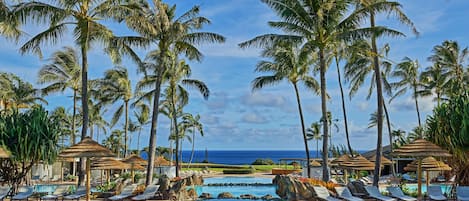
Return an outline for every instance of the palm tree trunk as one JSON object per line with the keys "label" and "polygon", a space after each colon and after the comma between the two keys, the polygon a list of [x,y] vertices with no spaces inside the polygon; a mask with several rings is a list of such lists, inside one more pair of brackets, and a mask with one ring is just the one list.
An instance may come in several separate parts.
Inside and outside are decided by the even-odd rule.
{"label": "palm tree trunk", "polygon": [[143,129],[139,128],[139,131],[137,139],[137,154],[140,155],[140,146],[139,148],[140,140],[141,130]]}
{"label": "palm tree trunk", "polygon": [[154,165],[156,149],[157,133],[158,108],[159,104],[160,92],[161,88],[162,76],[164,69],[165,71],[164,65],[163,68],[158,70],[157,74],[157,78],[155,84],[155,88],[153,100],[153,106],[151,128],[150,134],[149,151],[148,164],[147,168],[146,181],[146,186],[150,185],[152,182]]}
{"label": "palm tree trunk", "polygon": [[[373,186],[378,186],[379,179],[381,171],[381,167],[382,145],[382,136],[383,118],[382,120],[383,112],[383,103],[382,88],[380,68],[376,40],[376,36],[373,34],[371,40],[372,44],[373,58],[373,62],[375,74],[375,78],[377,94],[377,130],[377,134],[378,134],[377,138],[376,157],[374,174],[373,181]],[[371,28],[375,28],[375,21],[374,12],[370,13],[370,18]]]}
{"label": "palm tree trunk", "polygon": [[319,158],[319,139],[315,140],[317,141],[317,146],[316,149],[317,147],[316,152],[316,158]]}
{"label": "palm tree trunk", "polygon": [[188,166],[189,169],[192,162],[194,156],[195,146],[195,128],[193,125],[192,129],[193,133],[192,131],[192,147],[191,154]]}
{"label": "palm tree trunk", "polygon": [[[83,114],[82,127],[81,140],[83,140],[87,135],[89,119],[88,97],[88,73],[87,52],[87,46],[88,41],[86,39],[86,43],[82,45],[81,49],[82,61],[82,92],[81,90],[82,96],[82,108]],[[83,186],[84,176],[86,166],[85,162],[85,158],[81,158],[80,161],[80,166],[78,178],[78,184]]]}
{"label": "palm tree trunk", "polygon": [[297,101],[298,108],[301,124],[302,131],[305,148],[306,153],[307,165],[307,174],[308,178],[311,178],[310,158],[310,154],[309,150],[307,137],[303,114],[301,104],[299,92],[298,88],[296,83],[293,83],[294,88]]}
{"label": "palm tree trunk", "polygon": [[176,166],[176,177],[179,177],[179,161],[180,163],[179,156],[180,156],[179,151],[180,146],[179,145],[179,129],[177,127],[177,119],[175,113],[173,116],[173,122],[175,134],[175,142],[176,146],[175,150]]}
{"label": "palm tree trunk", "polygon": [[[390,150],[392,154],[393,152],[393,143],[391,127],[390,119],[389,115],[385,102],[384,103],[383,101],[383,106],[385,114],[387,125],[389,138],[390,144]],[[394,163],[392,163],[391,167],[391,171],[393,176],[396,176],[396,172],[395,168]],[[393,158],[393,157],[390,158],[391,162],[393,162]],[[384,101],[384,97],[383,100]]]}
{"label": "palm tree trunk", "polygon": [[128,100],[124,102],[125,106],[125,117],[124,134],[124,157],[128,156],[127,155],[127,149],[128,133]]}
{"label": "palm tree trunk", "polygon": [[[78,90],[74,89],[73,100],[72,118],[71,133],[71,141],[72,145],[76,144],[76,138],[75,134],[76,127],[75,129],[76,123],[75,125],[76,110],[77,106],[76,108],[77,101],[76,99],[77,97],[77,91]],[[72,161],[72,165],[71,169],[72,175],[76,175],[76,168],[77,170],[75,159],[73,163]]]}
{"label": "palm tree trunk", "polygon": [[322,111],[323,127],[323,144],[322,163],[323,171],[322,180],[325,181],[329,181],[328,164],[328,130],[327,109],[327,104],[326,83],[325,73],[326,69],[326,63],[324,55],[324,49],[321,48],[319,51],[320,72],[321,96],[321,107]]}
{"label": "palm tree trunk", "polygon": [[353,157],[353,151],[350,142],[348,127],[348,125],[346,109],[345,105],[343,87],[341,81],[341,77],[338,60],[337,56],[335,56],[336,68],[337,70],[338,80],[341,96],[342,109],[344,118],[345,131],[346,135],[347,146],[352,157]]}
{"label": "palm tree trunk", "polygon": [[[414,88],[414,96],[413,96],[414,98],[416,110],[418,119],[419,127],[422,127],[421,122],[420,113],[418,103],[417,90],[418,89]],[[420,136],[421,139],[424,136]]]}

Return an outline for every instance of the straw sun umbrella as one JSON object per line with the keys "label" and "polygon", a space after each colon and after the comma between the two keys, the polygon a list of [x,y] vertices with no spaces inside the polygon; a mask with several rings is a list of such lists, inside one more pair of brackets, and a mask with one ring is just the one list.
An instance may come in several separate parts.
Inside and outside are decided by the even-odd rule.
{"label": "straw sun umbrella", "polygon": [[102,157],[115,157],[114,153],[107,148],[94,141],[90,137],[85,137],[82,141],[68,148],[63,150],[59,155],[60,157],[67,158],[87,158],[86,163],[86,197],[87,201],[91,200],[90,199],[90,165],[91,167],[90,160],[91,157],[97,158]]}
{"label": "straw sun umbrella", "polygon": [[[422,160],[421,165],[422,171],[427,171],[426,177],[426,181],[427,189],[428,189],[429,182],[429,178],[428,171],[448,171],[452,170],[452,168],[448,166],[448,165],[441,161],[436,160],[434,157],[427,157],[423,159]],[[417,171],[418,167],[418,160],[416,160],[409,164],[405,167],[404,168],[405,171]]]}
{"label": "straw sun umbrella", "polygon": [[449,157],[452,155],[447,151],[438,146],[426,140],[422,139],[418,139],[413,142],[402,146],[394,150],[393,155],[397,156],[410,157],[414,157],[417,159],[418,191],[418,198],[421,199],[421,187],[422,167],[422,159],[426,157],[432,156],[439,157]]}
{"label": "straw sun umbrella", "polygon": [[138,168],[147,165],[147,161],[140,157],[141,156],[135,155],[133,154],[122,160],[122,162],[126,163],[131,165],[130,170],[131,168],[131,172],[132,184],[134,181],[135,174],[134,171],[136,169],[140,169]]}

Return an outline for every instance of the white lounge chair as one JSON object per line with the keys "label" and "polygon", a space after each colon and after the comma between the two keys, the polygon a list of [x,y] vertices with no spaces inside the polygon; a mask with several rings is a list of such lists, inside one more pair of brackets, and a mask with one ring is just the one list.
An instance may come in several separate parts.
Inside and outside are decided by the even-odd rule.
{"label": "white lounge chair", "polygon": [[127,198],[133,195],[133,193],[135,190],[137,186],[136,184],[132,184],[125,187],[124,188],[120,194],[116,195],[113,196],[108,198],[108,199],[113,201],[122,200]]}
{"label": "white lounge chair", "polygon": [[469,186],[459,186],[456,188],[457,200],[460,201],[469,201]]}
{"label": "white lounge chair", "polygon": [[3,201],[3,200],[9,193],[11,189],[11,187],[7,186],[0,186],[0,200]]}
{"label": "white lounge chair", "polygon": [[59,197],[63,197],[64,195],[68,193],[69,187],[69,185],[59,185],[54,191],[51,195],[47,195],[40,197],[40,200],[58,200]]}
{"label": "white lounge chair", "polygon": [[386,196],[385,196],[381,194],[376,186],[365,186],[365,189],[369,195],[367,196],[374,198],[378,200],[385,201],[396,201],[396,199]]}
{"label": "white lounge chair", "polygon": [[325,187],[319,186],[314,186],[313,188],[318,198],[319,198],[329,201],[339,201],[341,200],[330,196],[329,192]]}
{"label": "white lounge chair", "polygon": [[351,201],[363,201],[363,199],[358,197],[353,196],[349,189],[346,187],[335,187],[336,193],[337,191],[338,197],[339,197],[346,200]]}
{"label": "white lounge chair", "polygon": [[11,198],[11,200],[27,200],[33,195],[34,191],[34,187],[32,186],[22,186],[18,189],[18,193]]}
{"label": "white lounge chair", "polygon": [[429,195],[430,200],[447,200],[447,197],[443,195],[442,191],[440,186],[428,186],[427,191],[428,197]]}
{"label": "white lounge chair", "polygon": [[398,200],[411,201],[416,201],[417,199],[413,197],[405,195],[399,187],[394,187],[389,186],[387,189],[391,195],[391,196],[400,199]]}
{"label": "white lounge chair", "polygon": [[160,186],[161,185],[148,185],[143,193],[132,198],[132,200],[137,201],[147,200],[150,199],[155,196],[156,192],[157,193]]}
{"label": "white lounge chair", "polygon": [[75,193],[68,195],[63,197],[64,200],[78,200],[82,197],[85,197],[86,195],[86,188],[84,186],[80,186],[75,192]]}

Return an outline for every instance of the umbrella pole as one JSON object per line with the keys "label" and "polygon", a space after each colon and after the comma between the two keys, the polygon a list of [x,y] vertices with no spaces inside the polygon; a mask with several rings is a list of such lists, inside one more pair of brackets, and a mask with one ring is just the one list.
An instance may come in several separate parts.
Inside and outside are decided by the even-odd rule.
{"label": "umbrella pole", "polygon": [[89,201],[90,201],[90,177],[91,179],[90,174],[91,174],[90,167],[90,160],[88,157],[86,160],[86,200]]}
{"label": "umbrella pole", "polygon": [[421,159],[418,159],[417,177],[418,183],[418,200],[422,200],[421,197],[422,199],[421,188],[422,183],[421,180],[422,175],[421,164],[422,163]]}

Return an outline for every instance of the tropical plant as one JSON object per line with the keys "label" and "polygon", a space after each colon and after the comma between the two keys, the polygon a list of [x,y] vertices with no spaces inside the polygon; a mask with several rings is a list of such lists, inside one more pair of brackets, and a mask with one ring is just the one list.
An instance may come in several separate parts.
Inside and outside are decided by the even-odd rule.
{"label": "tropical plant", "polygon": [[[302,135],[304,143],[307,161],[310,159],[309,147],[307,141],[306,130],[298,85],[301,84],[305,86],[316,93],[319,91],[319,85],[315,79],[310,75],[310,67],[314,61],[311,56],[308,46],[298,46],[300,45],[289,41],[278,41],[271,46],[267,47],[263,50],[261,55],[266,58],[272,60],[263,60],[258,63],[255,70],[256,72],[265,73],[269,73],[269,75],[265,75],[255,78],[252,82],[252,89],[253,91],[261,89],[266,86],[278,84],[285,80],[291,84],[294,90],[299,114]],[[308,163],[308,177],[312,176],[311,175]]]}
{"label": "tropical plant", "polygon": [[0,104],[3,109],[20,108],[28,108],[40,102],[47,104],[47,101],[40,96],[40,90],[34,88],[32,84],[28,82],[23,80],[17,76],[10,73],[0,72],[0,84],[2,88],[2,92],[0,92],[0,98],[1,96]]}
{"label": "tropical plant", "polygon": [[113,104],[119,101],[123,101],[118,107],[114,113],[111,122],[110,121],[112,128],[118,122],[120,118],[124,117],[124,146],[125,148],[124,153],[124,157],[128,156],[127,155],[127,151],[129,120],[129,103],[133,97],[131,82],[128,73],[127,69],[123,67],[116,67],[106,71],[104,77],[98,81],[98,98],[102,104]]}
{"label": "tropical plant", "polygon": [[427,118],[425,131],[427,139],[449,151],[452,155],[452,159],[449,161],[454,173],[456,174],[456,183],[462,186],[469,185],[469,142],[469,95],[466,94],[455,97],[454,96],[447,102],[445,102],[435,108],[432,115]]}
{"label": "tropical plant", "polygon": [[320,132],[321,125],[320,122],[313,122],[310,127],[311,128],[307,128],[306,131],[307,139],[310,140],[316,140],[316,158],[319,158],[319,140],[323,139],[322,138],[322,136]]}
{"label": "tropical plant", "polygon": [[135,124],[136,128],[136,130],[138,130],[137,142],[137,146],[138,154],[140,153],[140,140],[141,132],[144,126],[150,123],[150,117],[149,119],[150,110],[148,105],[142,102],[141,102],[135,106],[137,109],[138,110],[134,110],[134,116],[136,120]]}
{"label": "tropical plant", "polygon": [[370,36],[371,44],[371,49],[373,61],[372,63],[375,74],[375,78],[377,102],[377,115],[378,119],[377,124],[377,142],[376,155],[375,168],[373,180],[373,186],[378,186],[378,184],[380,173],[382,150],[382,138],[383,118],[382,120],[384,103],[383,96],[381,72],[378,51],[377,38],[385,35],[392,36],[399,36],[404,35],[396,30],[392,30],[386,27],[381,27],[376,24],[376,15],[383,12],[394,15],[398,19],[400,23],[409,26],[416,35],[418,33],[412,21],[405,15],[401,9],[402,5],[397,2],[382,0],[361,0],[356,2],[356,11],[351,15],[356,15],[355,19],[362,20],[366,19],[370,24],[369,28],[375,31]]}
{"label": "tropical plant", "polygon": [[398,78],[398,81],[390,84],[397,90],[394,94],[393,98],[390,99],[391,102],[395,97],[405,94],[408,89],[412,91],[412,98],[414,98],[417,115],[418,122],[418,126],[422,127],[420,117],[420,113],[418,103],[418,97],[419,93],[418,92],[421,86],[419,79],[419,75],[418,70],[420,66],[417,60],[413,60],[406,56],[401,63],[398,63],[395,69],[392,73],[392,76]]}
{"label": "tropical plant", "polygon": [[182,118],[184,127],[188,129],[183,129],[185,130],[192,134],[192,146],[190,158],[188,165],[188,168],[190,168],[190,166],[193,160],[195,151],[195,135],[197,130],[202,138],[204,135],[202,122],[201,124],[200,119],[200,115],[198,114],[194,116],[192,114],[188,113],[185,113]]}
{"label": "tropical plant", "polygon": [[125,148],[123,143],[122,142],[123,133],[125,133],[121,130],[116,130],[118,129],[114,130],[113,130],[109,136],[110,137],[108,137],[102,141],[102,144],[108,148],[114,153],[116,153],[118,157],[122,154]]}
{"label": "tropical plant", "polygon": [[[74,133],[70,129],[72,122],[73,117],[66,111],[64,107],[60,106],[55,108],[50,115],[50,118],[59,123],[60,132],[61,136],[60,135],[61,141],[61,148],[65,148],[65,142],[67,138],[69,139],[73,136],[72,133]],[[73,141],[67,140],[71,143]]]}
{"label": "tropical plant", "polygon": [[[156,142],[156,136],[159,98],[162,80],[162,76],[169,67],[171,62],[170,55],[175,52],[184,54],[188,59],[200,61],[202,56],[201,52],[194,46],[205,42],[212,43],[224,42],[225,38],[218,34],[207,32],[196,32],[205,25],[211,23],[208,19],[199,15],[200,10],[198,6],[194,6],[189,10],[176,18],[176,6],[169,6],[163,3],[159,0],[153,0],[151,4],[145,1],[140,1],[139,7],[141,12],[126,18],[126,23],[144,39],[156,47],[157,51],[152,51],[154,56],[147,57],[149,62],[142,62],[130,48],[122,48],[121,50],[126,54],[131,55],[136,62],[142,68],[146,75],[150,72],[155,76],[153,92],[152,115],[149,148],[150,148],[149,161],[155,160]],[[154,162],[148,162],[146,184],[149,185],[152,180]],[[122,43],[126,44],[127,38],[122,38]]]}
{"label": "tropical plant", "polygon": [[49,63],[41,67],[38,74],[39,74],[38,83],[41,84],[50,84],[42,89],[42,94],[47,96],[48,94],[56,92],[64,92],[67,88],[73,91],[72,101],[73,99],[72,120],[70,127],[71,131],[74,131],[71,134],[71,143],[72,145],[76,143],[75,138],[76,124],[75,116],[76,118],[77,100],[78,94],[80,90],[81,84],[81,69],[79,61],[79,54],[71,47],[64,47],[62,50],[54,52],[52,56],[48,59]]}
{"label": "tropical plant", "polygon": [[418,92],[420,96],[433,96],[431,95],[435,94],[435,98],[433,99],[437,101],[437,105],[440,105],[441,100],[445,99],[445,92],[448,87],[447,86],[448,81],[447,80],[448,78],[447,73],[444,73],[443,69],[440,64],[436,63],[435,63],[431,66],[426,68],[420,75],[420,81],[422,85],[422,90],[421,88]]}
{"label": "tropical plant", "polygon": [[[82,88],[81,92],[83,116],[81,134],[82,139],[87,136],[89,121],[88,94],[88,52],[94,44],[103,44],[113,58],[111,47],[116,44],[112,43],[114,37],[113,32],[100,22],[110,19],[122,20],[123,16],[129,13],[129,6],[121,4],[123,1],[116,2],[111,0],[78,0],[76,1],[55,1],[44,3],[45,2],[32,1],[22,2],[15,6],[15,10],[23,23],[33,22],[31,23],[41,24],[45,23],[47,28],[34,36],[25,43],[20,49],[21,53],[33,52],[42,58],[41,45],[45,44],[54,45],[62,39],[65,34],[68,27],[73,28],[74,41],[80,50],[82,67],[81,72]],[[82,184],[84,177],[84,163],[81,164],[78,184]]]}
{"label": "tropical plant", "polygon": [[402,130],[398,129],[397,130],[393,130],[392,133],[393,138],[395,138],[393,146],[396,148],[408,143],[406,142],[408,142],[405,137],[406,137],[406,132]]}
{"label": "tropical plant", "polygon": [[60,127],[59,119],[51,118],[46,110],[40,106],[35,106],[32,108],[23,112],[16,110],[8,113],[3,111],[0,115],[0,144],[6,147],[11,153],[11,158],[3,159],[0,165],[0,175],[4,181],[14,186],[14,190],[19,185],[28,174],[34,164],[41,162],[48,164],[52,164],[55,160],[59,150],[58,142],[62,131]]}
{"label": "tropical plant", "polygon": [[0,34],[4,37],[8,39],[13,39],[16,43],[23,32],[19,29],[22,24],[20,19],[17,16],[14,9],[11,8],[5,1],[1,1],[0,4]]}

